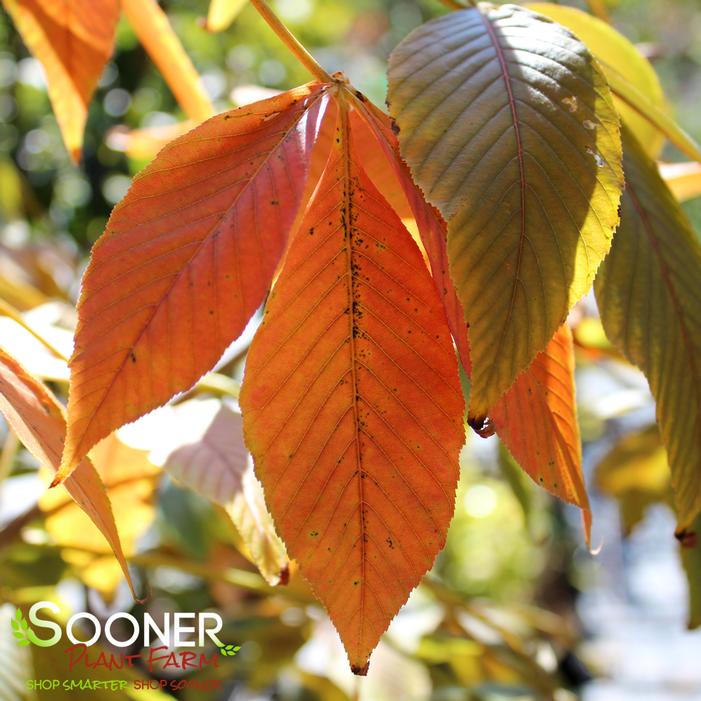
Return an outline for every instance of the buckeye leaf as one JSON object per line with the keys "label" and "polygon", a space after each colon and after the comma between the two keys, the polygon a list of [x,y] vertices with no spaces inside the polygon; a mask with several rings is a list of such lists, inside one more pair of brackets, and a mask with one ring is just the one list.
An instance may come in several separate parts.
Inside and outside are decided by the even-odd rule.
{"label": "buckeye leaf", "polygon": [[699,478],[701,462],[701,249],[691,226],[674,197],[660,177],[657,167],[631,133],[624,129],[624,165],[626,176],[626,187],[622,201],[621,223],[611,250],[595,282],[595,290],[605,331],[610,340],[621,349],[627,358],[645,373],[655,400],[658,424],[670,464],[672,485],[680,530],[686,529],[701,509],[701,482]]}
{"label": "buckeye leaf", "polygon": [[135,180],[123,201],[114,209],[104,233],[94,247],[82,284],[68,404],[69,425],[62,470],[57,479],[63,478],[97,441],[118,427],[141,416],[192,385],[215,364],[225,349],[240,333],[263,300],[284,250],[305,186],[307,166],[320,120],[328,105],[325,85],[311,84],[213,118],[169,144]]}
{"label": "buckeye leaf", "polygon": [[[16,360],[0,349],[0,410],[11,428],[33,456],[44,466],[58,470],[66,429],[64,410],[61,404],[41,382],[27,373]],[[134,596],[134,591],[112,512],[110,501],[98,474],[88,458],[84,458],[65,482],[65,488],[76,502],[103,534],[119,563]]]}
{"label": "buckeye leaf", "polygon": [[473,367],[473,381],[470,415],[481,420],[538,353],[544,349],[572,306],[588,289],[601,261],[607,253],[617,221],[622,177],[618,119],[605,78],[584,45],[564,28],[528,10],[509,5],[496,8],[487,5],[452,13],[419,27],[394,50],[389,60],[389,108],[398,125],[401,151],[428,200],[439,208],[448,223],[448,251],[451,272],[470,327]]}
{"label": "buckeye leaf", "polygon": [[587,47],[600,64],[610,85],[616,107],[624,123],[628,126],[652,157],[658,157],[664,143],[666,131],[673,141],[677,139],[665,124],[673,121],[659,80],[652,65],[640,52],[635,45],[606,22],[578,9],[544,2],[537,2],[526,5],[529,9],[544,15],[570,29]]}
{"label": "buckeye leaf", "polygon": [[329,164],[287,253],[284,267],[269,299],[264,320],[250,349],[241,398],[245,437],[280,535],[329,613],[343,641],[353,670],[364,675],[371,650],[445,543],[447,527],[453,514],[459,452],[464,440],[462,400],[453,348],[439,297],[417,246],[363,169],[361,151],[349,126],[347,95],[342,95],[339,121]]}
{"label": "buckeye leaf", "polygon": [[514,458],[535,482],[563,500],[576,505],[582,509],[586,541],[590,540],[591,512],[582,472],[581,442],[576,407],[574,377],[574,355],[572,334],[568,325],[562,325],[544,350],[538,354],[527,370],[519,375],[513,385],[492,409],[490,413],[497,433]]}
{"label": "buckeye leaf", "polygon": [[114,36],[120,10],[119,0],[72,0],[68,3],[61,0],[1,0],[28,48],[42,64],[47,78],[49,95],[64,142],[73,160],[77,162],[80,156],[89,103],[105,64],[112,54],[114,43]]}

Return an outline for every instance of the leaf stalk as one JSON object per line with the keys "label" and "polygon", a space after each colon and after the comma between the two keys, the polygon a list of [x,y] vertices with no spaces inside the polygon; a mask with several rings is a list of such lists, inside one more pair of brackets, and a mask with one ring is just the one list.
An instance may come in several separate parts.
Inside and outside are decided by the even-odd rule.
{"label": "leaf stalk", "polygon": [[307,50],[276,15],[265,0],[250,0],[250,2],[270,27],[278,36],[291,52],[310,73],[321,82],[328,83],[333,82],[332,77],[324,70]]}

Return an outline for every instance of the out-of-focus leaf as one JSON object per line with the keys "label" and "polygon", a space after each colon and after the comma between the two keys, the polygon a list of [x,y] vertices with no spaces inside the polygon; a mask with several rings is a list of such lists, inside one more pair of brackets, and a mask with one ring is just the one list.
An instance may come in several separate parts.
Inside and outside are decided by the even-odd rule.
{"label": "out-of-focus leaf", "polygon": [[115,28],[119,17],[119,0],[72,0],[67,3],[60,0],[3,0],[3,4],[12,18],[26,45],[41,63],[46,74],[49,94],[65,144],[73,160],[77,162],[80,156],[89,103],[103,69],[113,50]]}
{"label": "out-of-focus leaf", "polygon": [[641,95],[656,111],[669,116],[670,112],[659,80],[651,64],[630,41],[604,21],[575,8],[549,3],[536,2],[527,4],[528,8],[546,16],[570,29],[587,47],[599,62],[613,90],[616,107],[622,119],[643,145],[650,156],[657,158],[664,143],[665,135],[650,119],[616,93],[615,86],[622,83]]}
{"label": "out-of-focus leaf", "polygon": [[278,538],[271,518],[266,508],[261,485],[256,479],[243,441],[241,416],[214,399],[205,401],[191,400],[174,408],[169,429],[169,439],[163,440],[153,453],[155,461],[161,464],[180,482],[213,502],[224,506],[241,537],[245,553],[269,583],[276,584],[286,577],[288,562],[282,541]]}
{"label": "out-of-focus leaf", "polygon": [[690,530],[695,536],[685,542],[680,543],[680,550],[683,567],[687,578],[689,607],[687,624],[689,629],[695,629],[701,627],[701,516],[692,523]]}
{"label": "out-of-focus leaf", "polygon": [[[125,445],[115,433],[93,447],[90,457],[105,486],[115,519],[119,526],[122,545],[126,558],[134,554],[137,539],[146,529],[153,519],[156,484],[162,471],[148,460],[148,454]],[[67,500],[63,490],[53,489],[43,495],[39,503],[46,516],[45,521],[47,531],[56,543],[66,550],[64,556],[80,573],[82,581],[101,592],[106,600],[111,600],[120,581],[120,570],[104,541],[95,530],[89,527],[86,516],[71,500]]]}
{"label": "out-of-focus leaf", "polygon": [[167,125],[130,130],[125,127],[116,127],[107,133],[107,145],[113,150],[123,152],[131,159],[143,161],[151,159],[172,140],[181,136],[194,128],[195,123],[190,120]]}
{"label": "out-of-focus leaf", "polygon": [[701,196],[701,163],[697,162],[685,162],[683,163],[659,163],[660,173],[669,188],[676,198],[681,202]]}
{"label": "out-of-focus leaf", "polygon": [[209,8],[205,26],[206,29],[213,32],[218,32],[227,29],[245,6],[248,0],[210,0]]}
{"label": "out-of-focus leaf", "polygon": [[165,14],[155,0],[121,0],[122,10],[140,41],[161,73],[186,115],[195,122],[201,122],[214,115],[214,109],[201,81]]}
{"label": "out-of-focus leaf", "polygon": [[669,500],[670,494],[669,478],[670,476],[666,453],[659,436],[659,430],[655,424],[643,430],[630,433],[619,440],[596,467],[594,479],[598,489],[605,494],[618,500],[624,534],[629,535],[633,529],[642,519],[648,506]]}
{"label": "out-of-focus leaf", "polygon": [[596,296],[606,334],[646,376],[656,403],[657,420],[669,460],[680,531],[688,527],[701,508],[701,306],[701,247],[686,216],[660,176],[656,164],[644,151],[633,135],[624,128],[624,160],[626,187],[622,202],[621,221],[610,253],[603,265],[595,283]]}
{"label": "out-of-focus leaf", "polygon": [[505,445],[500,440],[499,445],[498,463],[501,473],[509,485],[520,506],[523,513],[525,523],[530,527],[533,503],[533,490],[532,483],[528,477],[511,455]]}
{"label": "out-of-focus leaf", "polygon": [[[66,429],[64,408],[44,385],[30,375],[10,356],[0,348],[0,409],[10,426],[25,446],[43,466],[58,470]],[[116,557],[134,595],[134,591],[108,497],[98,474],[89,459],[84,458],[70,477],[64,482],[65,488],[102,533]]]}
{"label": "out-of-focus leaf", "polygon": [[[98,441],[120,426],[147,413],[189,387],[215,364],[232,341],[238,337],[264,298],[284,249],[305,189],[309,157],[314,148],[319,120],[328,106],[325,86],[313,83],[268,100],[214,117],[168,145],[134,181],[126,196],[113,211],[105,231],[92,250],[91,260],[83,280],[68,402],[69,427],[60,479]],[[135,4],[151,5],[154,0],[135,0]]]}
{"label": "out-of-focus leaf", "polygon": [[605,77],[585,46],[566,29],[526,9],[512,5],[459,10],[422,25],[401,42],[390,57],[388,97],[390,112],[397,122],[401,150],[426,198],[439,209],[448,223],[448,254],[452,276],[469,325],[473,371],[469,415],[480,424],[523,369],[545,348],[575,302],[588,290],[600,263],[608,251],[618,219],[617,208],[623,183],[618,117]]}

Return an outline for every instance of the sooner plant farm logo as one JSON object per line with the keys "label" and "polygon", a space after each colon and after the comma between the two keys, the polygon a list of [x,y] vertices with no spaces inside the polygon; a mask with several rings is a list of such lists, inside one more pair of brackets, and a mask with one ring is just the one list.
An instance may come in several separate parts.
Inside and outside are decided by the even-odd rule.
{"label": "sooner plant farm logo", "polygon": [[[241,646],[223,643],[217,636],[223,626],[221,616],[214,612],[187,612],[165,613],[159,625],[149,613],[144,614],[142,622],[134,616],[123,611],[110,615],[103,624],[92,612],[74,613],[65,624],[65,631],[52,617],[42,617],[43,612],[59,613],[59,607],[51,601],[41,601],[32,605],[26,618],[21,609],[17,608],[11,620],[12,632],[19,646],[33,645],[43,648],[58,645],[65,637],[70,644],[66,649],[70,672],[81,663],[88,668],[120,669],[125,666],[132,667],[141,659],[151,672],[160,665],[163,670],[174,669],[183,671],[206,666],[216,666],[216,652],[214,658],[189,650],[181,651],[177,648],[204,648],[212,642],[223,657],[235,656]],[[118,648],[133,648],[137,642],[147,652],[143,654],[113,654],[102,651],[91,659],[87,651],[104,636],[112,646]]]}

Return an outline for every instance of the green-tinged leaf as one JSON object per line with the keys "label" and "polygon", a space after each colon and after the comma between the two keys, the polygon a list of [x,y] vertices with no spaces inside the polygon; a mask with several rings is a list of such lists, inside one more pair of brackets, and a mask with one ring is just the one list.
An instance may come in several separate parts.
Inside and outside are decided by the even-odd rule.
{"label": "green-tinged leaf", "polygon": [[228,28],[248,2],[248,0],[210,0],[209,8],[205,26],[208,31],[217,32],[222,31]]}
{"label": "green-tinged leaf", "polygon": [[638,50],[635,45],[604,21],[575,8],[549,3],[536,2],[527,4],[528,8],[544,15],[570,29],[587,47],[599,62],[613,90],[615,103],[622,120],[640,141],[652,157],[658,157],[665,140],[665,134],[654,121],[641,112],[642,104],[632,105],[617,94],[614,86],[624,84],[637,93],[657,112],[671,118],[671,114],[665,99],[661,84],[651,64]]}
{"label": "green-tinged leaf", "polygon": [[607,335],[646,376],[657,404],[657,417],[663,442],[667,450],[680,530],[687,527],[701,508],[701,321],[701,249],[689,222],[659,174],[656,166],[632,135],[624,129],[626,188],[622,202],[621,221],[611,252],[597,277],[595,288],[603,324]]}
{"label": "green-tinged leaf", "polygon": [[284,545],[277,535],[271,517],[267,511],[261,485],[255,477],[250,459],[243,443],[241,416],[226,407],[217,399],[202,401],[188,401],[174,408],[169,424],[171,431],[159,444],[153,455],[178,481],[213,502],[224,506],[242,540],[243,552],[258,568],[265,579],[271,584],[278,584],[286,575],[289,565]]}
{"label": "green-tinged leaf", "polygon": [[448,222],[448,251],[451,273],[470,328],[473,369],[470,414],[477,420],[485,415],[548,342],[564,320],[570,307],[587,291],[610,244],[617,222],[622,176],[618,118],[604,75],[585,47],[569,31],[535,13],[510,5],[497,8],[485,5],[452,13],[417,28],[392,52],[389,70],[389,104],[398,126],[401,151],[428,200],[436,205]]}
{"label": "green-tinged leaf", "polygon": [[642,519],[648,507],[653,504],[667,501],[669,493],[669,472],[666,453],[661,442],[657,426],[653,425],[642,430],[627,434],[619,440],[596,467],[595,476],[595,484],[600,491],[618,500],[623,532],[627,536]]}
{"label": "green-tinged leaf", "polygon": [[693,522],[690,530],[696,537],[680,543],[681,558],[688,585],[688,619],[687,624],[689,629],[694,629],[701,626],[701,541],[697,538],[701,531],[701,516]]}

